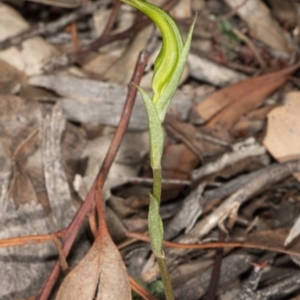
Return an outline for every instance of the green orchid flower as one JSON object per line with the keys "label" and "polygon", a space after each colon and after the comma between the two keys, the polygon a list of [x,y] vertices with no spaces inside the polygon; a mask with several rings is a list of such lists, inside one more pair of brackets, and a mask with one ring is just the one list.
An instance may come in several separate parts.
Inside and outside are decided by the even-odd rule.
{"label": "green orchid flower", "polygon": [[166,294],[166,298],[169,300],[173,299],[172,289],[165,261],[162,247],[163,237],[163,224],[159,212],[161,193],[161,160],[163,151],[164,139],[164,132],[162,126],[167,110],[177,88],[183,72],[186,63],[190,48],[192,34],[196,17],[190,29],[185,44],[177,25],[170,15],[158,7],[143,0],[120,0],[138,9],[148,16],[157,25],[161,32],[162,36],[162,44],[160,52],[154,63],[154,72],[152,80],[152,86],[153,94],[151,98],[142,88],[137,87],[143,99],[145,106],[148,119],[149,129],[150,153],[151,167],[153,171],[153,192],[150,196],[150,200],[148,220],[148,224],[152,250],[156,257],[161,272]]}
{"label": "green orchid flower", "polygon": [[152,100],[156,107],[161,122],[163,122],[169,104],[177,88],[185,66],[189,52],[193,29],[195,21],[192,25],[188,34],[186,42],[184,43],[178,26],[168,13],[156,6],[143,0],[120,0],[138,9],[148,16],[157,25],[161,32],[162,36],[162,46],[159,54],[154,64],[154,72],[152,80],[152,87],[153,93]]}

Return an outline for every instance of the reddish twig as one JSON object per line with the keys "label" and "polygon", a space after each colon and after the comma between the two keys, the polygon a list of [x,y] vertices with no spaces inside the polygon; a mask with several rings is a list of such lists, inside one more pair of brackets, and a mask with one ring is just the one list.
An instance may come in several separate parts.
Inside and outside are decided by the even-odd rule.
{"label": "reddish twig", "polygon": [[[208,300],[212,300],[216,299],[216,291],[217,293],[218,284],[220,276],[220,272],[222,263],[223,255],[223,248],[218,248],[216,251],[215,259],[213,267],[212,272],[211,280],[208,289],[208,294],[206,299]],[[219,230],[219,242],[224,242],[225,238],[225,233],[221,230]]]}
{"label": "reddish twig", "polygon": [[108,36],[112,29],[117,17],[119,11],[121,6],[121,2],[117,0],[115,0],[114,6],[111,13],[106,25],[106,26],[102,34],[102,38]]}
{"label": "reddish twig", "polygon": [[66,229],[59,231],[52,234],[30,235],[18,237],[9,238],[1,240],[0,241],[0,248],[11,247],[29,245],[39,244],[49,242],[53,240],[53,239],[52,235],[54,235],[58,238],[60,238],[63,236]]}
{"label": "reddish twig", "polygon": [[[139,84],[148,60],[148,55],[145,51],[141,51],[133,76],[132,81],[135,85],[131,84],[129,86],[127,97],[118,127],[113,138],[112,142],[98,175],[85,200],[71,223],[66,230],[62,240],[63,240],[63,254],[67,257],[73,244],[78,232],[82,225],[84,220],[89,213],[91,213],[95,206],[96,186],[100,189],[103,185],[121,142],[128,125],[130,117],[136,97],[137,91],[135,86]],[[39,293],[34,299],[44,300],[48,299],[52,289],[60,273],[60,267],[57,261],[49,277]],[[102,191],[98,190],[98,194]],[[98,186],[97,185],[100,182]]]}
{"label": "reddish twig", "polygon": [[[207,249],[230,248],[243,248],[258,249],[287,254],[296,256],[300,258],[300,252],[296,250],[290,250],[289,248],[269,246],[267,243],[261,244],[263,243],[247,242],[236,241],[224,242],[209,242],[201,244],[184,244],[166,241],[163,241],[163,247],[182,249],[188,250],[195,249]],[[149,236],[143,234],[126,231],[126,236],[133,239],[137,241],[142,241],[150,243],[150,239]]]}
{"label": "reddish twig", "polygon": [[142,297],[143,299],[148,300],[159,300],[156,298],[152,295],[146,290],[137,282],[131,277],[129,277],[130,284],[132,289]]}

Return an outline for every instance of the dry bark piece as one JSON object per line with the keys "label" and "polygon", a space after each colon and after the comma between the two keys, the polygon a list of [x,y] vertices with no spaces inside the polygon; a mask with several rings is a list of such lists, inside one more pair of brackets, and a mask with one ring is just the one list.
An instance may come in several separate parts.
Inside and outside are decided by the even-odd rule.
{"label": "dry bark piece", "polygon": [[118,250],[107,233],[97,238],[85,257],[80,262],[68,275],[63,282],[57,294],[56,300],[68,300],[81,299],[90,300],[94,299],[98,300],[105,299],[118,299],[131,300],[131,292],[127,272],[121,256]]}
{"label": "dry bark piece", "polygon": [[265,148],[261,145],[252,137],[244,141],[232,145],[233,152],[227,152],[218,159],[213,162],[204,165],[199,168],[193,171],[191,176],[192,180],[199,180],[206,176],[219,172],[224,168],[228,166],[233,165],[245,159],[250,157],[262,155],[266,152]]}
{"label": "dry bark piece", "polygon": [[167,225],[164,231],[165,240],[169,240],[176,236],[180,232],[184,229],[186,233],[193,227],[197,219],[202,213],[203,209],[203,205],[205,204],[206,200],[202,195],[205,187],[205,183],[201,184],[184,199],[181,208]]}
{"label": "dry bark piece", "polygon": [[[288,162],[281,164],[277,164],[271,165],[265,168],[258,172],[258,175],[241,188],[234,193],[225,200],[222,203],[213,213],[209,215],[198,223],[196,225],[188,234],[197,236],[197,240],[202,238],[212,230],[224,217],[228,217],[233,210],[238,208],[239,206],[247,201],[256,193],[267,187],[269,185],[284,179],[290,175],[294,170],[299,170],[300,166],[300,161],[294,161]],[[187,237],[183,238],[184,241]]]}
{"label": "dry bark piece", "polygon": [[213,62],[191,53],[188,58],[188,63],[190,71],[190,76],[198,80],[207,82],[217,86],[224,86],[238,82],[247,78],[244,74],[238,72],[217,64]]}
{"label": "dry bark piece", "polygon": [[[53,108],[50,114],[45,116],[45,121],[43,125],[42,140],[42,157],[45,181],[54,223],[57,230],[64,228],[70,223],[75,213],[75,208],[72,204],[70,191],[65,172],[62,164],[61,151],[61,138],[65,128],[65,123],[66,121],[63,115],[59,104],[56,104]],[[62,207],[63,204],[64,210]]]}
{"label": "dry bark piece", "polygon": [[[175,287],[174,292],[175,299],[181,299],[190,300],[199,299],[204,296],[207,291],[209,284],[211,276],[212,270],[212,266],[206,270],[193,275],[192,278],[182,284]],[[222,262],[219,284],[223,285],[227,284],[246,271],[251,267],[250,263],[257,258],[252,254],[247,254],[239,252],[229,256],[225,257]]]}
{"label": "dry bark piece", "polygon": [[[210,232],[220,221],[229,216],[232,211],[247,201],[251,199],[252,196],[266,188],[268,186],[277,182],[281,181],[289,176],[294,172],[300,170],[300,160],[299,160],[278,164],[273,164],[255,173],[257,175],[252,178],[244,185],[221,203],[212,213],[201,220],[193,227],[189,233],[178,239],[177,242],[185,244],[198,242],[200,240]],[[168,249],[165,251],[166,255],[167,264],[172,265],[177,257],[184,255],[184,251],[179,249]],[[154,280],[158,275],[158,270],[151,268],[144,276],[149,280]]]}
{"label": "dry bark piece", "polygon": [[[60,99],[63,111],[68,119],[73,121],[87,123],[104,124],[117,127],[124,104],[127,91],[126,87],[116,84],[86,79],[81,79],[73,77],[50,75],[33,76],[29,80],[29,84],[46,88],[51,90],[64,97]],[[177,91],[171,103],[169,111],[176,110],[182,119],[187,119],[189,111],[191,107],[191,101],[193,96],[193,92],[187,93],[181,91]],[[130,120],[129,129],[134,130],[147,130],[148,124],[143,102],[139,94]],[[101,111],[99,108],[101,105]]]}

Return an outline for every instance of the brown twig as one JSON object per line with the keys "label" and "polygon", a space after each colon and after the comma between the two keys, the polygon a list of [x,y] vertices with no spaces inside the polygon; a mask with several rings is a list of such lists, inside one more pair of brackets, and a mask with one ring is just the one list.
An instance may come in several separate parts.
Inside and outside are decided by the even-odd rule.
{"label": "brown twig", "polygon": [[255,45],[251,40],[251,39],[247,37],[244,33],[236,28],[233,27],[232,30],[233,33],[239,38],[246,43],[249,48],[251,49],[259,64],[263,72],[264,71],[265,71],[267,67],[267,64],[263,58],[260,54],[259,51]]}
{"label": "brown twig", "polygon": [[18,237],[11,238],[0,240],[0,248],[11,247],[29,245],[44,243],[52,241],[53,239],[52,235],[54,235],[58,238],[64,237],[63,236],[66,229],[65,229],[58,232],[51,234],[33,235]]}
{"label": "brown twig", "polygon": [[220,22],[221,20],[221,22],[226,20],[230,18],[236,14],[240,8],[244,6],[248,1],[249,0],[246,0],[244,1],[238,5],[233,8],[230,12],[222,16],[219,20]]}
{"label": "brown twig", "polygon": [[117,0],[115,0],[114,6],[108,20],[105,28],[102,34],[102,38],[103,38],[109,35],[112,29],[117,17],[121,6],[121,2]]}
{"label": "brown twig", "polygon": [[[223,248],[220,248],[216,250],[214,265],[213,266],[211,280],[208,289],[208,294],[206,299],[208,300],[212,300],[216,299],[216,294],[218,286],[218,284],[220,276],[220,272],[222,263],[223,255]],[[224,242],[225,238],[225,234],[223,231],[219,229],[219,242]]]}
{"label": "brown twig", "polygon": [[[294,251],[287,248],[282,247],[282,248],[271,246],[267,244],[261,244],[253,242],[242,242],[238,241],[222,242],[209,242],[201,244],[187,244],[165,241],[163,241],[163,246],[169,248],[174,248],[184,250],[182,249],[189,250],[195,249],[200,250],[207,249],[230,248],[240,248],[259,249],[264,250],[281,253],[295,256],[300,257],[299,251]],[[149,236],[143,234],[132,232],[127,231],[125,235],[129,238],[135,239],[137,241],[141,241],[145,242],[150,243],[150,239]]]}
{"label": "brown twig", "polygon": [[147,291],[137,282],[131,277],[129,277],[130,284],[132,289],[140,295],[143,299],[148,300],[159,300],[153,296]]}
{"label": "brown twig", "polygon": [[[97,182],[102,181],[102,185],[106,178],[120,144],[123,136],[127,128],[137,93],[136,85],[138,85],[141,79],[148,60],[148,54],[144,51],[140,53],[140,54],[132,79],[132,81],[135,85],[130,84],[128,91],[127,97],[118,127],[116,131],[110,147],[97,177],[84,202],[71,223],[66,230],[63,239],[63,254],[67,257],[73,244],[78,232],[82,225],[85,218],[95,207],[95,199]],[[57,261],[50,275],[39,293],[34,299],[45,300],[48,298],[60,272],[59,264]]]}

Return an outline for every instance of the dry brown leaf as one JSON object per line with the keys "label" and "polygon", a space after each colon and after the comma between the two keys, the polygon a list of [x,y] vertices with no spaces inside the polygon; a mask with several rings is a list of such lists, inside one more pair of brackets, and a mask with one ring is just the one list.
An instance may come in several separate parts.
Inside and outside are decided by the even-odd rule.
{"label": "dry brown leaf", "polygon": [[207,128],[214,129],[218,127],[223,129],[223,131],[228,131],[233,126],[240,116],[262,103],[265,98],[285,83],[289,75],[295,71],[300,65],[298,62],[297,64],[283,70],[269,74],[248,79],[224,88],[212,94],[199,104],[196,109],[202,119],[208,121]]}
{"label": "dry brown leaf", "polygon": [[[189,179],[189,175],[192,170],[199,164],[199,159],[186,145],[182,144],[174,144],[166,147],[164,153],[162,161],[163,178],[168,179],[176,179],[185,180]],[[162,195],[163,200],[174,198],[182,188],[182,184],[178,188],[174,185],[169,186],[165,185],[163,191],[163,197]]]}
{"label": "dry brown leaf", "polygon": [[34,188],[30,179],[26,171],[24,166],[28,156],[35,150],[36,144],[38,140],[38,130],[34,130],[30,135],[19,144],[13,155],[14,165],[14,173],[9,192],[10,197],[12,198],[17,208],[21,205],[34,202],[34,203],[38,203],[37,198]]}
{"label": "dry brown leaf", "polygon": [[260,99],[265,97],[276,89],[286,81],[288,75],[296,70],[300,65],[299,63],[295,65],[283,70],[276,72],[268,74],[247,79],[231,85],[224,88],[215,92],[210,95],[197,105],[197,111],[200,116],[203,120],[207,121],[219,113],[233,103],[239,101],[239,102],[243,100],[243,98],[247,97],[247,100],[259,97]]}
{"label": "dry brown leaf", "polygon": [[30,203],[38,203],[37,197],[34,188],[30,179],[26,172],[17,164],[14,167],[14,173],[13,177],[9,191],[9,195],[13,200],[16,207],[18,209],[20,205],[24,205]]}
{"label": "dry brown leaf", "polygon": [[288,228],[278,228],[278,229],[255,232],[247,236],[247,240],[243,243],[246,245],[251,246],[253,245],[253,248],[263,249],[276,252],[299,256],[300,250],[300,245],[299,241],[295,242],[291,247],[286,248],[284,245],[285,240],[289,233],[290,229]]}
{"label": "dry brown leaf", "polygon": [[0,78],[0,93],[2,94],[6,94],[13,93],[19,89],[20,88],[20,84],[22,80],[26,76],[8,64],[1,60],[0,61],[0,71],[1,69]]}
{"label": "dry brown leaf", "polygon": [[201,160],[206,156],[211,156],[222,151],[225,148],[215,143],[210,142],[204,139],[203,137],[196,127],[191,124],[182,121],[177,118],[174,118],[168,115],[166,117],[165,124],[166,130],[171,133],[172,136],[181,141],[186,145],[187,145],[189,149],[193,151],[197,157]]}
{"label": "dry brown leaf", "polygon": [[271,6],[272,14],[278,19],[282,22],[286,22],[291,25],[296,26],[298,21],[297,8],[297,7],[296,3],[292,0],[288,0],[284,1],[280,0],[268,0],[267,3]]}
{"label": "dry brown leaf", "polygon": [[[287,98],[284,106],[278,107],[272,110],[268,115],[268,123],[267,134],[263,142],[264,145],[272,155],[276,159],[280,162],[283,162],[300,158],[300,120],[299,116],[300,108],[300,92],[292,92],[287,94]],[[300,181],[300,173],[295,174],[296,178]]]}
{"label": "dry brown leaf", "polygon": [[94,299],[97,300],[118,299],[127,300],[131,299],[131,291],[127,272],[125,266],[118,250],[108,234],[103,234],[96,239],[93,245],[81,262],[70,272],[63,282],[57,294],[56,300],[75,300],[79,299],[90,300]]}
{"label": "dry brown leaf", "polygon": [[246,22],[248,26],[257,38],[267,45],[277,50],[288,53],[290,52],[284,33],[282,29],[277,22],[273,18],[271,13],[267,6],[260,0],[225,0],[226,3],[234,9],[238,8],[236,13]]}

